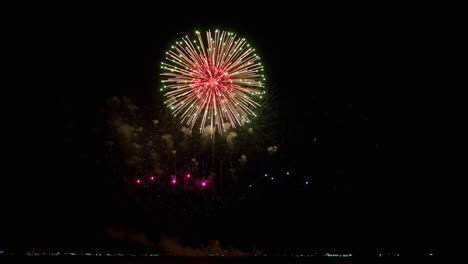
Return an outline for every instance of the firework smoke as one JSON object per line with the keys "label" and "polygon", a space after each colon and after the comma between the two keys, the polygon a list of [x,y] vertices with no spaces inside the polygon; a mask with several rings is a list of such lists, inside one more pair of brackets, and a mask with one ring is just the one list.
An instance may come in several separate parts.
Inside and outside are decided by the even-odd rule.
{"label": "firework smoke", "polygon": [[237,136],[237,133],[235,132],[229,132],[229,133],[226,138],[227,143],[230,148],[234,147],[233,146],[233,142],[234,138],[238,137]]}
{"label": "firework smoke", "polygon": [[206,256],[210,255],[225,256],[250,256],[263,254],[260,251],[252,250],[252,252],[248,252],[237,249],[229,249],[223,248],[218,240],[212,241],[211,245],[207,247],[200,248],[196,248],[186,245],[182,245],[177,239],[165,236],[162,236],[159,244],[162,249],[166,252],[172,255],[181,256]]}
{"label": "firework smoke", "polygon": [[269,154],[273,154],[277,152],[278,148],[277,146],[271,146],[267,148],[267,150]]}
{"label": "firework smoke", "polygon": [[240,163],[243,167],[247,162],[247,156],[243,154],[239,160]]}
{"label": "firework smoke", "polygon": [[166,146],[168,150],[173,150],[174,144],[172,135],[168,134],[165,134],[161,136],[161,137],[165,143]]}
{"label": "firework smoke", "polygon": [[192,131],[191,129],[184,126],[181,128],[181,132],[186,135],[190,136],[192,135]]}

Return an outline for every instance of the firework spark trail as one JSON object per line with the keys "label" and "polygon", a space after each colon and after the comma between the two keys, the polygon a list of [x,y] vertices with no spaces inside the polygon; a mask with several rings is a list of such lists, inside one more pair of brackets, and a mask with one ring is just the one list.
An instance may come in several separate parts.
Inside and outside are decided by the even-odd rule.
{"label": "firework spark trail", "polygon": [[254,53],[254,49],[248,44],[244,38],[240,39],[233,33],[215,30],[214,37],[208,29],[205,41],[200,33],[196,31],[197,39],[192,41],[187,35],[167,52],[166,62],[161,62],[162,74],[166,79],[162,81],[164,85],[160,90],[165,90],[166,104],[173,110],[173,114],[180,117],[181,121],[191,128],[200,120],[200,132],[208,123],[211,129],[211,136],[215,130],[223,133],[223,123],[228,122],[235,128],[243,124],[242,120],[250,121],[249,115],[256,116],[253,110],[260,105],[257,101],[266,92],[261,90],[264,86],[265,77],[262,73],[263,67],[259,61],[260,57]]}

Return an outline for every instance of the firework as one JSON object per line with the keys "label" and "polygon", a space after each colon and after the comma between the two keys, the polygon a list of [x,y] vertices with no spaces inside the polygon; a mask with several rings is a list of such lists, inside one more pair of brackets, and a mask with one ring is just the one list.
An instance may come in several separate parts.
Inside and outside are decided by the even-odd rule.
{"label": "firework", "polygon": [[260,58],[244,38],[237,38],[235,34],[228,32],[216,30],[213,36],[209,29],[203,39],[201,32],[196,31],[196,38],[192,40],[187,36],[178,41],[166,54],[166,60],[161,63],[162,76],[166,79],[162,80],[163,86],[161,90],[166,98],[165,104],[172,110],[174,115],[179,117],[181,122],[193,128],[198,121],[201,133],[205,126],[210,127],[211,136],[216,131],[223,133],[227,122],[234,128],[241,126],[255,116],[254,109],[260,105],[258,101],[262,98],[265,78],[263,74],[263,67],[259,60]]}

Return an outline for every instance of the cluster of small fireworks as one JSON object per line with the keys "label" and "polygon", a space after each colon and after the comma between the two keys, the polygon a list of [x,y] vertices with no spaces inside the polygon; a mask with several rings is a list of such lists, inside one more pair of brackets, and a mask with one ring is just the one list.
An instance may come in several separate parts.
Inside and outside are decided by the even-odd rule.
{"label": "cluster of small fireworks", "polygon": [[260,57],[256,54],[254,49],[248,44],[244,38],[237,38],[235,34],[228,32],[215,30],[214,37],[208,29],[205,39],[200,32],[196,31],[197,38],[193,40],[186,36],[176,43],[166,54],[166,60],[161,63],[162,75],[167,78],[162,80],[163,86],[160,90],[164,91],[164,95],[167,99],[165,102],[175,115],[180,117],[181,122],[192,128],[200,119],[200,132],[209,125],[211,135],[216,131],[223,133],[223,124],[227,122],[234,128],[242,126],[246,122],[250,122],[252,116],[257,116],[252,110],[260,105],[257,101],[263,97],[266,78],[263,74],[263,66],[259,61]]}
{"label": "cluster of small fireworks", "polygon": [[[186,173],[185,175],[185,179],[184,184],[186,185],[190,183],[196,186],[198,186],[203,190],[208,187],[209,180],[204,179],[191,181],[192,177],[191,173]],[[161,183],[161,181],[156,181],[156,177],[154,176],[150,176],[146,178],[142,177],[140,177],[136,178],[135,181],[136,185],[137,185],[148,187],[152,185],[149,183],[154,183],[155,181],[159,183]],[[170,175],[170,182],[173,187],[174,187],[179,183],[176,175]]]}
{"label": "cluster of small fireworks", "polygon": [[[261,175],[263,177],[257,177],[255,181],[254,179],[254,182],[247,185],[247,188],[251,189],[254,185],[256,186],[260,184],[260,183],[273,182],[274,182],[276,178],[272,176],[268,173],[265,173]],[[288,178],[292,175],[290,171],[285,171],[284,174],[275,174],[279,177],[276,177],[280,179],[284,176],[286,178]],[[306,186],[310,184],[309,180],[305,179],[303,182],[304,186]]]}
{"label": "cluster of small fireworks", "polygon": [[[208,180],[203,179],[199,181],[198,180],[198,185],[203,189],[208,186]],[[177,177],[176,175],[172,175],[170,176],[171,180],[170,181],[172,185],[176,185],[177,183]],[[263,175],[267,180],[274,181],[276,177],[270,177],[269,173],[264,173]],[[143,180],[140,178],[138,178],[134,181],[139,185],[143,183]],[[186,173],[185,176],[186,179],[189,180],[193,177],[190,173]],[[287,171],[283,173],[285,174],[283,175],[287,177],[291,175],[292,174],[288,171]],[[151,176],[149,177],[150,181],[155,181],[155,176]],[[251,188],[255,185],[253,183],[249,184],[248,183],[248,188]],[[304,184],[308,186],[310,182],[307,180],[305,180]],[[256,179],[256,184],[258,184],[261,179],[261,178]]]}

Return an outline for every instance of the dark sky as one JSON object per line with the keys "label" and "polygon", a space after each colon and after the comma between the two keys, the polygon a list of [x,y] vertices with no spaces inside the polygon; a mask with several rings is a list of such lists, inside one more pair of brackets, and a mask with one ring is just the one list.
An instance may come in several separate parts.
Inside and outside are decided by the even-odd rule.
{"label": "dark sky", "polygon": [[[435,247],[435,179],[424,176],[431,168],[417,160],[430,158],[410,142],[419,135],[410,129],[419,118],[412,119],[406,111],[416,94],[401,76],[407,74],[407,56],[411,56],[412,40],[418,33],[417,26],[407,27],[397,18],[387,14],[376,13],[371,15],[358,13],[319,15],[285,12],[265,12],[261,15],[216,15],[163,17],[161,9],[153,16],[145,15],[141,21],[123,16],[109,18],[60,15],[38,25],[30,25],[32,29],[23,48],[38,53],[40,58],[32,57],[25,62],[35,73],[23,78],[28,80],[39,73],[46,81],[20,90],[16,101],[14,122],[22,131],[16,135],[22,143],[14,150],[14,182],[8,193],[8,232],[2,238],[2,246],[9,248],[106,248],[110,244],[104,230],[109,227],[119,227],[138,232],[144,232],[157,241],[159,233],[167,233],[196,246],[199,240],[218,239],[226,244],[247,247],[254,244],[261,248],[279,250],[317,248],[374,249],[378,248],[419,249]],[[164,51],[173,40],[196,30],[215,29],[231,30],[245,36],[258,50],[266,69],[268,81],[277,87],[281,98],[278,107],[285,128],[281,143],[282,159],[301,175],[311,173],[318,186],[306,191],[295,188],[271,189],[260,202],[233,206],[215,216],[187,218],[161,216],[133,204],[115,182],[110,181],[111,173],[95,162],[102,153],[96,150],[102,141],[93,130],[104,121],[99,110],[106,98],[123,94],[146,103],[157,96],[158,64]],[[312,143],[314,137],[318,138],[320,145]]]}

